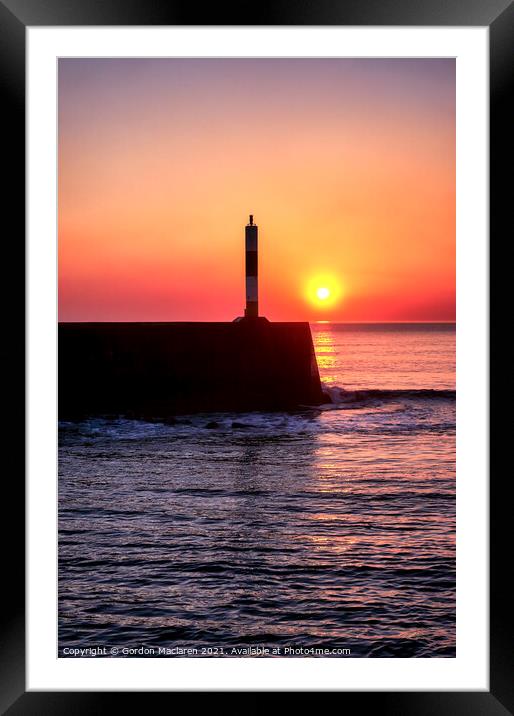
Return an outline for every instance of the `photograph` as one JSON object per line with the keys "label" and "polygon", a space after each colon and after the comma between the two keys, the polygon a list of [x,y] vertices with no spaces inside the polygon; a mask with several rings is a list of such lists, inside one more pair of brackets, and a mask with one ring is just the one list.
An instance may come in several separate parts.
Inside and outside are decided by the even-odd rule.
{"label": "photograph", "polygon": [[66,57],[57,60],[58,438],[58,658],[456,658],[456,58],[246,57]]}

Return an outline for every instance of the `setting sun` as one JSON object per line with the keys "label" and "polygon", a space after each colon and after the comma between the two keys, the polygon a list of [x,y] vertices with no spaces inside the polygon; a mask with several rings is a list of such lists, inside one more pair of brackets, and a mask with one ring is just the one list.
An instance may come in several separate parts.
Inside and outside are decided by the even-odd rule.
{"label": "setting sun", "polygon": [[342,280],[333,275],[325,273],[320,273],[313,276],[307,281],[305,297],[312,306],[321,310],[325,310],[337,307],[340,303],[343,295],[343,284]]}
{"label": "setting sun", "polygon": [[325,300],[329,298],[330,294],[330,290],[328,288],[324,287],[320,287],[319,289],[318,287],[316,294],[319,300]]}

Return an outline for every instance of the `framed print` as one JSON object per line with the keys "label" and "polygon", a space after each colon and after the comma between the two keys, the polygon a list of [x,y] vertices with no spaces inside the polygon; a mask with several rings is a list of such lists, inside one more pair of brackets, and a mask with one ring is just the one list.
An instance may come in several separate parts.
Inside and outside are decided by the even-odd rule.
{"label": "framed print", "polygon": [[[489,331],[492,337],[492,360],[503,358],[497,324],[507,283],[499,280],[489,296],[489,235],[499,234],[508,202],[504,182],[514,12],[507,2],[471,7],[424,2],[276,8],[250,15],[195,18],[177,5],[4,2],[0,4],[3,92],[11,147],[6,204],[26,213],[26,234],[6,242],[7,265],[20,266],[26,244],[26,343],[20,315],[13,320],[4,374],[20,378],[26,346],[26,489],[16,463],[10,500],[17,517],[8,534],[9,607],[5,610],[2,707],[9,714],[112,711],[114,698],[142,698],[138,692],[199,691],[337,691],[391,713],[505,713],[513,707],[504,569],[508,503],[490,468],[490,455],[499,454],[505,427],[490,420],[490,398],[499,393],[498,376],[489,383]],[[6,431],[19,435],[20,395]],[[5,297],[20,296],[19,280]]]}

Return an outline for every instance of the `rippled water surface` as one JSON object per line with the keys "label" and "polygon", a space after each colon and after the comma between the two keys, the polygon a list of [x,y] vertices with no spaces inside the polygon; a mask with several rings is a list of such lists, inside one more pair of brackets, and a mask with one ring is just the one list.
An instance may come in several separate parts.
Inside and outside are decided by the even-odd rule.
{"label": "rippled water surface", "polygon": [[256,413],[182,416],[173,424],[101,419],[59,425],[59,654],[65,655],[64,649],[94,647],[167,649],[195,647],[217,649],[216,655],[232,656],[232,648],[296,648],[348,648],[354,657],[430,657],[455,655],[455,458],[454,327],[442,325],[359,326],[314,323],[312,329],[321,375],[335,402],[318,410],[269,414]]}

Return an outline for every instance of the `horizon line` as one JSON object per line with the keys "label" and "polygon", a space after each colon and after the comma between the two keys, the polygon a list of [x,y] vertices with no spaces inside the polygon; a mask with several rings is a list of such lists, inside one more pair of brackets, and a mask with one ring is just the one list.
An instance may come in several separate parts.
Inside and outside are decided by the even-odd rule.
{"label": "horizon line", "polygon": [[435,324],[433,323],[456,325],[456,320],[391,320],[387,321],[383,320],[370,320],[366,321],[362,320],[353,321],[343,320],[316,320],[307,322],[312,323],[321,323],[319,324],[334,323],[359,324]]}

